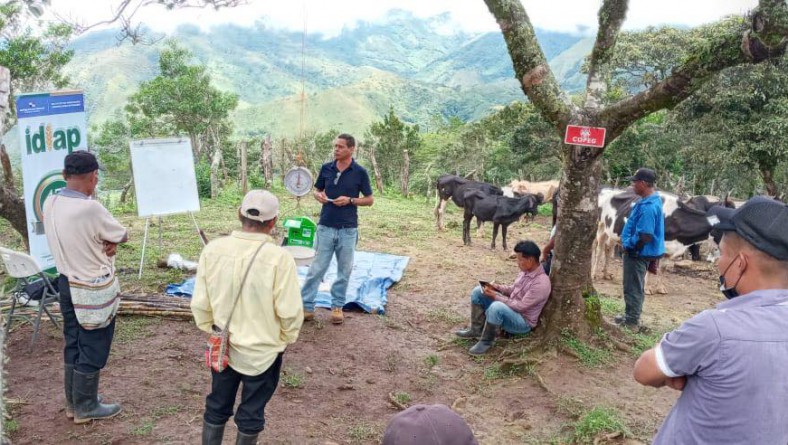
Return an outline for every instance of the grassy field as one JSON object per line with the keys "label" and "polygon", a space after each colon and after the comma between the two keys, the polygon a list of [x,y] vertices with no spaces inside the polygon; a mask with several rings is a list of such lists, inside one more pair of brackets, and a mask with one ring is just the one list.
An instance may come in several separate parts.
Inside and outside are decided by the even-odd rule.
{"label": "grassy field", "polygon": [[[647,443],[678,393],[641,387],[631,379],[632,364],[640,352],[652,346],[667,329],[719,300],[712,280],[676,275],[668,281],[669,295],[647,298],[643,321],[652,329],[647,333],[624,332],[633,350],[622,353],[604,337],[589,345],[566,331],[560,345],[568,354],[527,354],[531,337],[500,340],[491,354],[474,358],[466,353],[472,342],[454,337],[451,332],[467,323],[469,290],[479,278],[510,282],[517,272],[509,251],[489,249],[491,227],[470,246],[462,246],[460,209],[447,205],[447,231],[436,232],[431,199],[378,195],[374,207],[360,209],[360,250],[406,255],[411,259],[402,280],[391,289],[385,317],[349,312],[344,326],[332,326],[321,310],[316,321],[305,325],[297,343],[289,348],[278,391],[267,411],[272,429],[266,431],[266,444],[377,444],[388,420],[400,406],[422,403],[445,403],[465,417],[482,444],[626,444]],[[108,396],[124,403],[125,414],[110,422],[97,422],[85,430],[51,414],[62,407],[59,382],[61,334],[48,326],[40,340],[46,354],[27,354],[29,326],[11,333],[8,397],[17,401],[5,423],[16,443],[31,443],[50,436],[60,443],[198,443],[207,376],[200,359],[204,335],[191,323],[163,319],[120,316],[107,377]],[[131,239],[118,250],[117,265],[124,293],[162,292],[167,284],[181,282],[189,273],[157,267],[157,261],[176,251],[188,260],[198,260],[202,245],[188,214],[152,219],[142,278],[137,278],[145,224],[131,205],[121,206],[112,194],[101,199],[130,231]],[[237,213],[241,192],[230,187],[216,200],[203,200],[195,218],[210,240],[227,234],[238,227]],[[543,246],[549,233],[549,206],[544,206],[535,222],[510,226],[509,249],[519,239],[532,239]],[[281,217],[308,216],[318,220],[319,206],[310,196],[297,202],[278,187],[272,191],[281,198]],[[623,309],[619,274],[614,282],[596,282],[603,314],[608,320]],[[0,220],[0,244],[19,249],[21,240]],[[164,381],[172,388],[161,401],[154,390]],[[30,381],[26,369],[45,369],[36,381]],[[138,361],[139,351],[147,349],[156,344],[144,363]],[[513,367],[506,360],[529,359]]]}

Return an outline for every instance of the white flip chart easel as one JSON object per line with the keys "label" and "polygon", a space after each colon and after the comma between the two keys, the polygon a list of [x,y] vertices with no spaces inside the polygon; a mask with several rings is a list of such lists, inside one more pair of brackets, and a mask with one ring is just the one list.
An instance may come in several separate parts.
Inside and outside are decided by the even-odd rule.
{"label": "white flip chart easel", "polygon": [[138,216],[146,218],[144,238],[138,276],[141,278],[151,216],[159,217],[159,247],[161,251],[161,216],[188,212],[199,234],[200,230],[193,213],[200,210],[200,208],[192,150],[189,138],[168,138],[131,141],[130,148],[134,182],[137,201]]}

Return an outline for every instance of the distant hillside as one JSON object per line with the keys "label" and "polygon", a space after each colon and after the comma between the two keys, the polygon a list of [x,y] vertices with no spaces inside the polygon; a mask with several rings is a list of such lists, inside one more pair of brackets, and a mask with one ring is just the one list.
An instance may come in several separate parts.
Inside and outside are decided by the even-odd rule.
{"label": "distant hillside", "polygon": [[[304,81],[307,98],[306,128],[320,130],[334,128],[361,134],[371,122],[379,118],[391,106],[408,122],[424,124],[436,114],[470,120],[486,116],[494,106],[525,99],[514,76],[510,60],[501,33],[474,34],[442,32],[447,19],[444,15],[422,20],[404,11],[391,11],[382,22],[364,24],[330,38],[310,34],[305,42]],[[216,87],[239,94],[240,103],[234,117],[238,134],[272,133],[286,135],[294,134],[299,126],[300,95],[302,79],[302,33],[268,28],[262,25],[246,28],[226,24],[205,32],[194,26],[183,26],[172,37],[194,53],[197,62],[207,65]],[[76,55],[66,70],[73,80],[73,86],[86,90],[90,123],[94,124],[122,114],[122,108],[139,83],[156,75],[158,54],[163,42],[152,45],[117,45],[114,30],[88,33],[71,43]],[[540,42],[563,87],[570,91],[583,90],[585,81],[579,73],[580,64],[591,48],[591,40],[567,34],[538,31]]]}

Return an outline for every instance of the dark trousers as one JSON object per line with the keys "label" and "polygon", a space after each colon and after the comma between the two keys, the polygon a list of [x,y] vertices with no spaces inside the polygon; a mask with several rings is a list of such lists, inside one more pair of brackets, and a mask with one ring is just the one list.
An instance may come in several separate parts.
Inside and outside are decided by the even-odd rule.
{"label": "dark trousers", "polygon": [[76,371],[83,373],[94,373],[105,367],[108,359],[112,342],[114,336],[115,322],[114,318],[108,326],[100,329],[86,330],[79,325],[73,306],[67,276],[60,275],[58,279],[60,308],[63,318],[63,329],[65,341],[64,354],[64,364],[73,365]]}
{"label": "dark trousers", "polygon": [[263,430],[265,425],[264,410],[274,393],[278,385],[283,353],[280,353],[270,367],[264,372],[256,376],[249,376],[241,374],[229,367],[219,374],[212,370],[212,389],[206,400],[206,408],[203,421],[215,425],[224,425],[233,414],[233,409],[239,385],[243,383],[241,394],[241,400],[235,414],[235,422],[239,431],[245,434],[256,434]]}
{"label": "dark trousers", "polygon": [[623,280],[625,307],[626,323],[638,324],[642,309],[645,293],[644,289],[645,283],[645,276],[650,259],[646,259],[637,257],[632,257],[626,252],[623,257]]}

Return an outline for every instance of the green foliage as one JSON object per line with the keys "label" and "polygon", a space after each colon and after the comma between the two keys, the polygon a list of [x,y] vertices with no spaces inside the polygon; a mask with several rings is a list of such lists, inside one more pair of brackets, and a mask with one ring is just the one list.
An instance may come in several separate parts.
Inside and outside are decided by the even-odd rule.
{"label": "green foliage", "polygon": [[132,134],[153,137],[183,134],[195,137],[211,132],[211,141],[215,143],[219,134],[228,135],[231,131],[229,114],[238,104],[238,95],[231,93],[224,93],[211,85],[211,78],[204,65],[190,65],[191,53],[173,41],[169,41],[166,48],[160,52],[159,63],[160,74],[151,80],[141,83],[138,91],[132,95],[126,108],[127,116]]}
{"label": "green foliage", "polygon": [[[723,72],[678,107],[672,124],[680,133],[685,141],[684,157],[703,166],[706,172],[702,177],[706,181],[718,179],[721,172],[726,180],[722,186],[729,190],[734,188],[743,189],[749,194],[756,184],[742,184],[741,179],[759,175],[767,193],[774,195],[788,192],[788,188],[777,177],[780,165],[788,162],[788,141],[784,136],[788,130],[788,60],[784,57],[777,61],[731,68]],[[742,175],[743,170],[749,170],[751,175]],[[715,150],[708,150],[709,145],[715,145]]]}
{"label": "green foliage", "polygon": [[631,433],[623,420],[619,412],[612,408],[604,407],[594,407],[573,424],[575,430],[573,440],[577,443],[593,443],[595,438],[602,433],[620,433],[625,437],[631,436]]}
{"label": "green foliage", "polygon": [[412,397],[409,393],[401,391],[399,391],[394,394],[394,399],[401,405],[406,405],[412,401]]}
{"label": "green foliage", "polygon": [[623,313],[624,309],[624,304],[623,299],[606,296],[600,296],[600,301],[602,315],[611,316],[617,315]]}
{"label": "green foliage", "polygon": [[9,434],[12,434],[19,430],[19,423],[14,419],[4,419],[3,421],[4,423],[3,430]]}
{"label": "green foliage", "polygon": [[281,377],[282,385],[288,388],[296,389],[304,386],[306,380],[305,376],[301,373],[290,370],[286,370]]}
{"label": "green foliage", "polygon": [[210,174],[211,176],[210,166],[207,162],[203,161],[199,161],[195,167],[195,172],[197,184],[198,194],[199,198],[211,198],[211,189]]}
{"label": "green foliage", "polygon": [[431,369],[432,368],[438,364],[439,360],[438,356],[435,354],[430,354],[425,357],[424,361],[426,366]]}
{"label": "green foliage", "polygon": [[128,125],[121,120],[107,120],[101,124],[99,128],[95,129],[89,133],[91,147],[98,152],[98,156],[102,165],[106,168],[106,172],[103,176],[104,180],[101,185],[102,189],[116,190],[123,187],[131,178],[131,169],[129,143],[132,138]]}
{"label": "green foliage", "polygon": [[[365,136],[368,144],[372,145],[371,149],[375,151],[375,155],[384,183],[390,185],[399,183],[400,191],[406,196],[409,192],[409,183],[404,183],[404,178],[409,176],[411,170],[418,169],[418,165],[414,165],[410,160],[411,155],[415,156],[418,152],[421,144],[418,125],[409,125],[404,122],[395,114],[393,106],[390,106],[388,113],[384,115],[382,120],[371,124]],[[409,164],[405,164],[405,153],[407,149]]]}
{"label": "green foliage", "polygon": [[354,425],[348,429],[348,435],[354,443],[369,443],[372,441],[378,440],[382,433],[374,426],[363,422]]}
{"label": "green foliage", "polygon": [[[69,26],[61,24],[50,24],[41,32],[34,31],[29,24],[29,18],[19,2],[7,2],[0,5],[0,32],[2,39],[0,46],[0,65],[9,68],[11,77],[11,97],[17,94],[39,91],[54,87],[61,88],[69,84],[69,79],[64,73],[63,68],[71,61],[74,52],[66,48],[73,32]],[[8,115],[3,117],[13,123],[16,117],[14,100],[10,100]]]}

